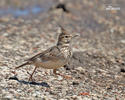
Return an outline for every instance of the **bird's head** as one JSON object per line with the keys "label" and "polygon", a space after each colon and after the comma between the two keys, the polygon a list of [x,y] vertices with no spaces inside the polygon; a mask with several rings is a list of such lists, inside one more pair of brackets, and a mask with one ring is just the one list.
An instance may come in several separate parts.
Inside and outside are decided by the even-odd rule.
{"label": "bird's head", "polygon": [[78,34],[69,34],[69,32],[68,32],[61,26],[60,25],[61,31],[61,32],[58,38],[58,42],[57,45],[61,45],[66,44],[68,45],[69,43],[69,46],[73,38],[79,36]]}

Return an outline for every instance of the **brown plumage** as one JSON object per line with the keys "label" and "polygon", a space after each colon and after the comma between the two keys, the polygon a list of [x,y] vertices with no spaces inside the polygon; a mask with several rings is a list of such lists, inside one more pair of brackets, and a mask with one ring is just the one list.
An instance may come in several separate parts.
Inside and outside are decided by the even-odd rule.
{"label": "brown plumage", "polygon": [[17,69],[26,65],[31,65],[31,64],[35,66],[35,68],[29,79],[29,80],[33,78],[32,77],[36,69],[37,68],[39,67],[47,69],[51,69],[55,70],[53,71],[56,75],[57,74],[56,71],[57,68],[62,67],[67,64],[70,59],[72,55],[71,42],[72,38],[76,36],[77,35],[72,35],[67,32],[66,31],[65,29],[60,26],[60,27],[62,31],[58,38],[58,40],[57,45],[54,46],[36,55],[31,58],[30,58],[23,64],[15,68],[16,69]]}

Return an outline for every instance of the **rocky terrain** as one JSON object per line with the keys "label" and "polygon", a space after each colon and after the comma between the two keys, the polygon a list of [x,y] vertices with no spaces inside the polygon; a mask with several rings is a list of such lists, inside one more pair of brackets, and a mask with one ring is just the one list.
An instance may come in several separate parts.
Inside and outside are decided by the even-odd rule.
{"label": "rocky terrain", "polygon": [[[125,26],[125,12],[125,1],[123,0],[92,0],[29,0],[1,0],[0,7],[0,99],[3,100],[68,100],[125,100]],[[63,79],[63,77],[54,75],[52,70],[42,69],[38,68],[33,77],[34,81],[32,82],[28,82],[29,74],[33,71],[34,66],[26,66],[17,70],[13,69],[17,66],[23,63],[28,58],[33,56],[38,53],[43,51],[48,48],[56,44],[59,31],[58,32],[59,27],[58,24],[61,24],[67,31],[71,33],[79,33],[80,37],[73,41],[73,49],[74,53],[70,63],[63,68],[59,68],[57,72],[68,75],[72,77],[72,79]],[[116,9],[108,9],[109,6]]]}

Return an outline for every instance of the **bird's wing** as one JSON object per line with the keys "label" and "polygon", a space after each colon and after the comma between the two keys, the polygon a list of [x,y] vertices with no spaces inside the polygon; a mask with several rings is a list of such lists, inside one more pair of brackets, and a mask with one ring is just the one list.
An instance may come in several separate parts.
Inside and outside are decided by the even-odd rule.
{"label": "bird's wing", "polygon": [[51,60],[55,60],[55,61],[59,59],[60,57],[64,57],[63,56],[60,51],[60,49],[56,46],[54,46],[38,54],[27,60],[28,61],[33,61],[33,62],[37,60],[38,59],[42,61],[43,62]]}
{"label": "bird's wing", "polygon": [[40,61],[41,62],[54,61],[52,62],[56,61],[55,62],[59,60],[59,59],[63,59],[61,60],[65,59],[64,55],[60,52],[60,49],[56,46],[54,46],[50,48],[40,53],[39,53],[36,55],[28,59],[27,59],[25,63],[15,68],[16,69],[17,69],[26,65],[29,65],[33,63],[38,61],[39,62]]}
{"label": "bird's wing", "polygon": [[40,57],[40,58],[42,62],[51,61],[58,61],[60,59],[64,59],[64,57],[62,53],[61,53],[59,48],[56,46],[50,50],[51,51],[41,56]]}

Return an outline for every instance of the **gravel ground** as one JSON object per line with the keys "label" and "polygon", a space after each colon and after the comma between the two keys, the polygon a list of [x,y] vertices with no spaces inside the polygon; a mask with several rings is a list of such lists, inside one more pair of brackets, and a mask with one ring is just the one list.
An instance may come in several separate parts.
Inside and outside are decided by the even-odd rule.
{"label": "gravel ground", "polygon": [[[13,14],[0,14],[0,71],[0,96],[1,100],[27,100],[25,99],[34,100],[124,100],[125,96],[125,26],[125,20],[124,22],[125,14],[124,12],[125,8],[125,0],[110,0],[110,2],[107,0],[98,1],[98,0],[93,1],[89,0],[60,0],[61,2],[57,0],[36,0],[34,3],[34,0],[23,0],[19,1],[15,0],[1,0],[0,8],[4,10],[9,7],[14,7],[14,9],[24,9],[28,6],[36,5],[40,5],[40,7],[44,5],[44,9],[48,9],[35,14],[30,14],[26,16],[16,16]],[[26,66],[15,71],[14,68],[24,62],[24,60],[56,44],[57,40],[58,32],[58,24],[61,24],[68,31],[72,33],[78,33],[82,36],[73,41],[73,47],[74,53],[71,61],[68,65],[63,68],[60,68],[57,70],[63,74],[70,75],[73,79],[64,79],[60,76],[55,76],[52,72],[52,70],[38,69],[34,75],[34,82],[28,82],[29,75],[28,72],[31,73],[34,67],[35,66]],[[114,7],[120,7],[120,10],[106,10],[107,5],[110,5]]]}

